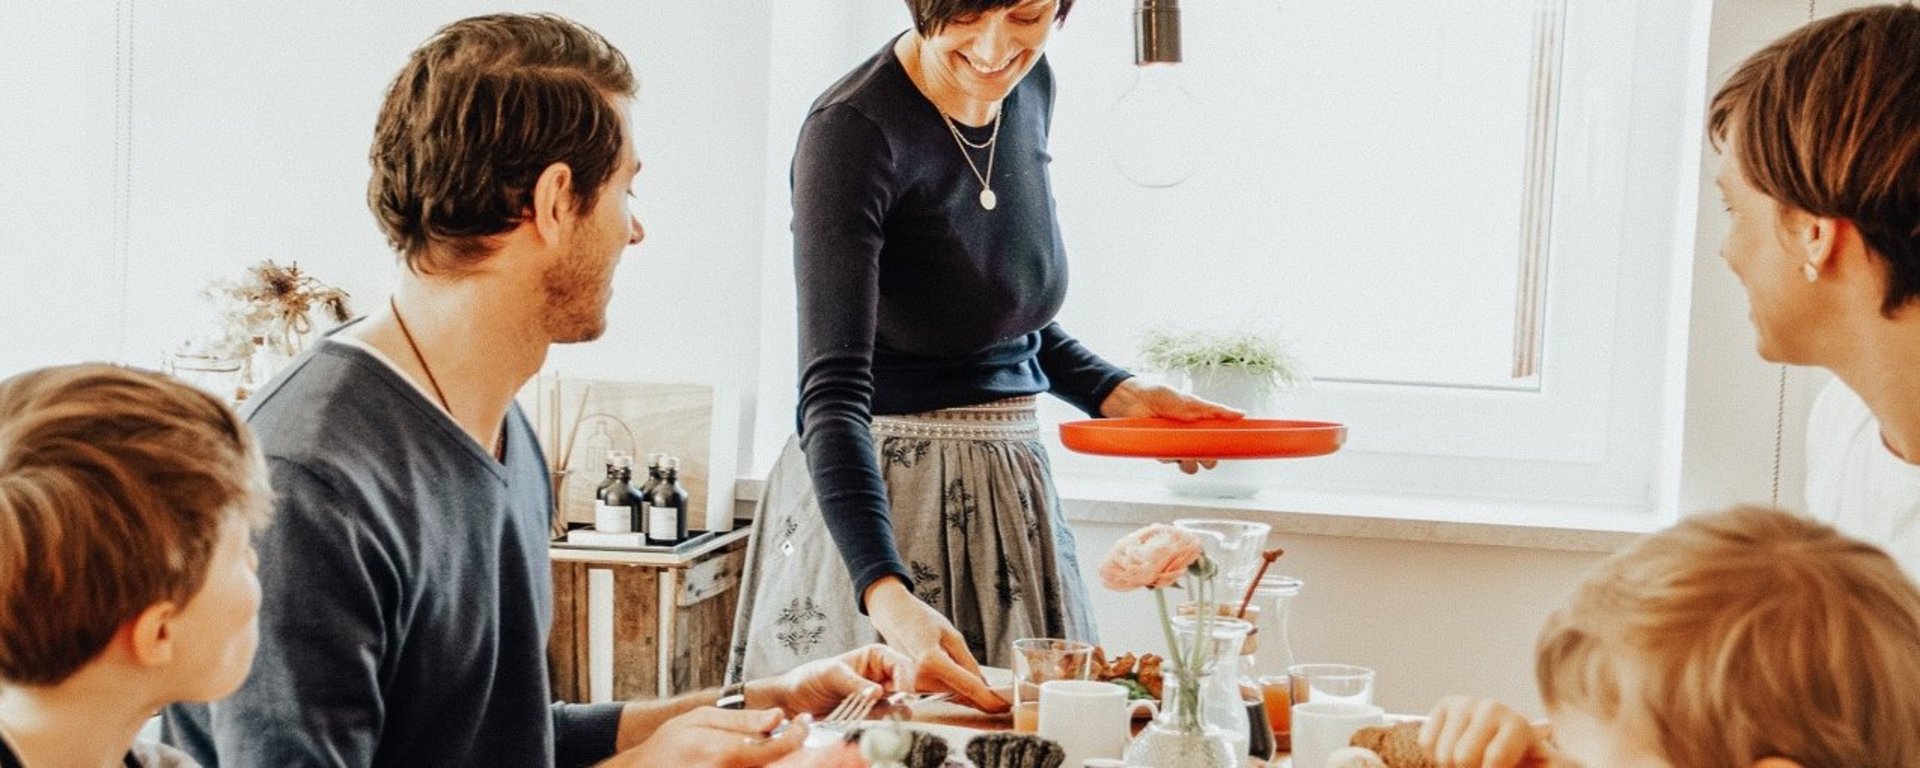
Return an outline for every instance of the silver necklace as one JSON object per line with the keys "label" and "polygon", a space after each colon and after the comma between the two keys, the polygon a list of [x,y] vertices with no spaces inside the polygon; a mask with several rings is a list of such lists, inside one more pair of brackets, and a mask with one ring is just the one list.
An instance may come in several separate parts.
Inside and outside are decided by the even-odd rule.
{"label": "silver necklace", "polygon": [[[997,197],[990,185],[997,145],[997,137],[1003,110],[995,113],[992,134],[984,144],[975,144],[966,140],[959,130],[954,120],[942,110],[941,115],[954,138],[968,166],[982,186],[979,196],[979,202],[983,209],[991,211],[997,207]],[[968,150],[969,146],[978,149],[986,149],[988,153],[986,173],[982,173]]]}

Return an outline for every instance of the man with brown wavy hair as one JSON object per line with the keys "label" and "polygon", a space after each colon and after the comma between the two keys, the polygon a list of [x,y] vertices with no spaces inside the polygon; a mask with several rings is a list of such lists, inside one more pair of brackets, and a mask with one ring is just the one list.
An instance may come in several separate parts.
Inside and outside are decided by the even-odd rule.
{"label": "man with brown wavy hair", "polygon": [[872,646],[744,687],[745,713],[713,709],[715,691],[662,702],[592,705],[551,704],[545,650],[553,612],[548,544],[550,480],[538,442],[513,396],[541,369],[550,344],[595,340],[605,328],[612,273],[623,252],[643,237],[627,199],[640,165],[627,112],[636,86],[626,58],[600,34],[554,15],[501,14],[448,24],[414,52],[388,89],[370,155],[369,205],[405,269],[385,310],[342,328],[250,398],[248,419],[262,441],[277,498],[276,525],[261,535],[261,650],[246,683],[228,701],[168,709],[167,737],[211,766],[343,765],[571,766],[602,760],[623,749],[628,763],[651,765],[760,765],[798,747],[805,726],[766,738],[783,715],[826,711],[854,691],[890,686],[899,656]]}
{"label": "man with brown wavy hair", "polygon": [[1837,377],[1819,396],[1810,415],[1807,440],[1807,504],[1814,517],[1888,549],[1910,574],[1920,575],[1920,103],[1920,9],[1910,4],[1868,6],[1816,21],[1775,42],[1746,60],[1713,97],[1710,135],[1726,155],[1717,180],[1731,219],[1722,254],[1748,293],[1760,354],[1770,361],[1826,367]]}
{"label": "man with brown wavy hair", "polygon": [[35,370],[0,381],[0,607],[0,766],[187,765],[179,753],[134,738],[155,710],[174,701],[218,699],[240,685],[254,656],[259,595],[248,531],[265,521],[270,495],[252,435],[231,410],[210,395],[156,373],[92,364]]}

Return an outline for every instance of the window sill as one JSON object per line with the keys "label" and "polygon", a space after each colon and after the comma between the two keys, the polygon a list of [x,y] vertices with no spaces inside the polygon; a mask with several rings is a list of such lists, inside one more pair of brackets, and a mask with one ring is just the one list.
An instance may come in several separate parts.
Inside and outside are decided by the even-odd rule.
{"label": "window sill", "polygon": [[[1279,534],[1391,540],[1584,552],[1612,552],[1644,534],[1666,527],[1671,521],[1650,509],[1630,506],[1416,497],[1374,494],[1285,491],[1269,488],[1250,499],[1219,499],[1176,495],[1159,482],[1064,476],[1056,477],[1068,521],[1138,526],[1188,517],[1211,517],[1265,522]],[[736,482],[736,504],[750,504],[759,500],[765,481],[743,477]]]}

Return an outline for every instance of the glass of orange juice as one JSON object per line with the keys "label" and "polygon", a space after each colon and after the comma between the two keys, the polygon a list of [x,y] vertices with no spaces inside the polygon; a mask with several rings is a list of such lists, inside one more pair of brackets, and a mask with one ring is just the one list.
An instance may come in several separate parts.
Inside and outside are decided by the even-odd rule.
{"label": "glass of orange juice", "polygon": [[1258,680],[1269,723],[1274,735],[1277,752],[1285,753],[1291,751],[1291,678],[1284,675],[1277,676],[1261,676]]}
{"label": "glass of orange juice", "polygon": [[1013,730],[1017,732],[1032,733],[1038,731],[1039,713],[1039,701],[1024,701],[1014,706],[1013,713]]}

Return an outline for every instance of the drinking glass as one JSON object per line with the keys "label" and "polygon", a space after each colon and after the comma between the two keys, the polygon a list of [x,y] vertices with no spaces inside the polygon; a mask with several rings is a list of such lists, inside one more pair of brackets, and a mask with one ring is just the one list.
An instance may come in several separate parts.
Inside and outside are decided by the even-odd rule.
{"label": "drinking glass", "polygon": [[231,406],[245,399],[243,379],[243,362],[235,359],[211,355],[194,354],[182,351],[169,353],[163,360],[163,371],[219,398]]}
{"label": "drinking glass", "polygon": [[1327,701],[1357,704],[1372,704],[1375,671],[1365,667],[1342,664],[1300,664],[1288,668],[1292,701],[1296,704]]}
{"label": "drinking glass", "polygon": [[1052,680],[1086,680],[1090,676],[1093,647],[1090,643],[1052,638],[1030,638],[1013,641],[1014,671],[1013,701],[1014,727],[1016,731],[1033,732],[1039,727],[1040,684]]}
{"label": "drinking glass", "polygon": [[1220,570],[1221,583],[1227,590],[1221,597],[1231,597],[1236,604],[1261,560],[1266,541],[1271,531],[1271,526],[1265,523],[1212,519],[1181,519],[1174,522],[1175,526],[1182,529],[1210,533],[1220,538],[1201,537],[1208,556],[1214,559]]}

